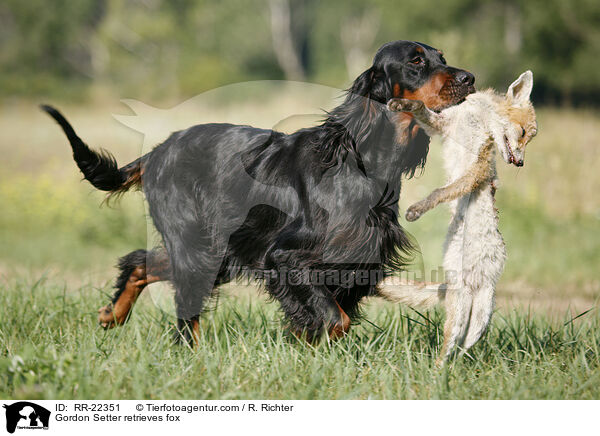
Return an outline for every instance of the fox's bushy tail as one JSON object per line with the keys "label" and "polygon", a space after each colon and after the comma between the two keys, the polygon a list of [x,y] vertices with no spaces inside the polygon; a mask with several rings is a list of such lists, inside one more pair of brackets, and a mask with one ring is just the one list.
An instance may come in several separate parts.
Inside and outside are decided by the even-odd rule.
{"label": "fox's bushy tail", "polygon": [[395,277],[389,277],[379,284],[378,289],[378,294],[388,300],[396,303],[400,303],[417,308],[431,308],[439,304],[444,301],[448,286],[444,283],[434,283],[412,282],[403,281],[399,280]]}
{"label": "fox's bushy tail", "polygon": [[70,124],[58,110],[51,106],[45,105],[40,105],[41,109],[47,113],[60,125],[72,146],[74,160],[86,179],[96,188],[103,191],[109,191],[111,195],[124,192],[135,186],[139,187],[141,184],[141,177],[143,171],[140,158],[123,167],[119,168],[115,159],[110,153],[104,150],[99,151],[95,151],[91,149],[79,138]]}

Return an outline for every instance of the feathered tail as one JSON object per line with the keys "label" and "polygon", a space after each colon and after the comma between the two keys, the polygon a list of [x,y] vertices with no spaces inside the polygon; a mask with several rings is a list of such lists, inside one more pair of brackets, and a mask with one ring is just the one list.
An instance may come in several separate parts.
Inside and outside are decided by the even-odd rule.
{"label": "feathered tail", "polygon": [[115,159],[110,153],[104,150],[98,152],[91,149],[79,138],[70,124],[58,110],[51,106],[45,105],[40,105],[41,109],[47,113],[60,125],[68,139],[72,147],[74,160],[86,179],[95,187],[100,190],[112,192],[110,195],[124,192],[132,187],[141,185],[141,178],[143,171],[140,158],[123,167],[119,168]]}

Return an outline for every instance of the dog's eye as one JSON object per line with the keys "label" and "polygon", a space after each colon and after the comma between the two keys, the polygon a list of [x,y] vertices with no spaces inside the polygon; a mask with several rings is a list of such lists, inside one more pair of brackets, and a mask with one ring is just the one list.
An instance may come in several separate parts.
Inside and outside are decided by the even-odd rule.
{"label": "dog's eye", "polygon": [[447,63],[444,57],[442,56],[440,59],[441,63],[444,65],[448,64]]}
{"label": "dog's eye", "polygon": [[421,56],[417,56],[412,59],[411,59],[410,63],[417,65],[421,65],[424,64],[424,60]]}
{"label": "dog's eye", "polygon": [[526,132],[524,128],[522,128],[521,137],[522,138],[525,136]]}

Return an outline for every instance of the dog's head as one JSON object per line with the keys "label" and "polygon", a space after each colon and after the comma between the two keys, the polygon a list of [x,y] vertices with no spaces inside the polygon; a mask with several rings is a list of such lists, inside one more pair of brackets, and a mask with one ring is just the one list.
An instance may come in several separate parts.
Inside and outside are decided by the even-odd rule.
{"label": "dog's head", "polygon": [[474,83],[475,79],[472,74],[464,70],[448,66],[441,51],[422,43],[407,41],[396,41],[385,44],[379,49],[374,58],[373,65],[356,79],[350,90],[351,93],[369,98],[384,104],[393,97],[421,100],[431,109],[438,110],[460,103],[471,93],[475,92]]}
{"label": "dog's head", "polygon": [[[409,177],[425,164],[429,146],[429,137],[420,130],[410,114],[402,113],[390,114],[385,105],[392,98],[397,97],[422,100],[432,110],[439,110],[462,102],[467,95],[474,92],[474,76],[467,71],[448,66],[440,51],[424,44],[408,41],[395,41],[383,45],[377,52],[374,58],[373,65],[359,76],[348,90],[345,102],[329,114],[329,124],[343,126],[346,133],[340,141],[348,152],[357,155],[358,144],[369,144],[372,132],[383,133],[379,121],[386,119],[392,123],[396,144],[403,146],[398,151],[400,162],[398,167],[402,173]],[[332,138],[339,137],[337,128],[332,128]],[[332,150],[328,142],[324,141],[324,149]]]}

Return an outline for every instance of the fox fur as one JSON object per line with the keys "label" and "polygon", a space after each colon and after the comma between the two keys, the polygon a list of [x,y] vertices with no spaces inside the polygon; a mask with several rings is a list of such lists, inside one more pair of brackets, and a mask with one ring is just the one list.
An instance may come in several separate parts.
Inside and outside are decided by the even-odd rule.
{"label": "fox fur", "polygon": [[530,101],[533,79],[531,71],[527,71],[508,87],[508,92],[503,96],[489,90],[469,95],[463,103],[436,113],[430,110],[419,100],[393,99],[388,102],[388,108],[393,111],[410,112],[429,135],[442,135],[444,164],[450,184],[435,190],[426,198],[411,206],[406,213],[407,220],[412,221],[442,202],[450,202],[452,217],[447,234],[444,249],[445,282],[433,285],[413,284],[394,285],[384,282],[378,291],[385,298],[415,306],[430,307],[444,300],[446,311],[446,321],[444,327],[444,341],[437,363],[445,362],[459,346],[465,352],[480,339],[490,323],[495,303],[495,289],[504,267],[506,256],[505,245],[498,228],[498,218],[494,203],[497,177],[496,173],[495,156],[497,149],[508,164],[523,166],[525,146],[537,133],[536,114]]}

